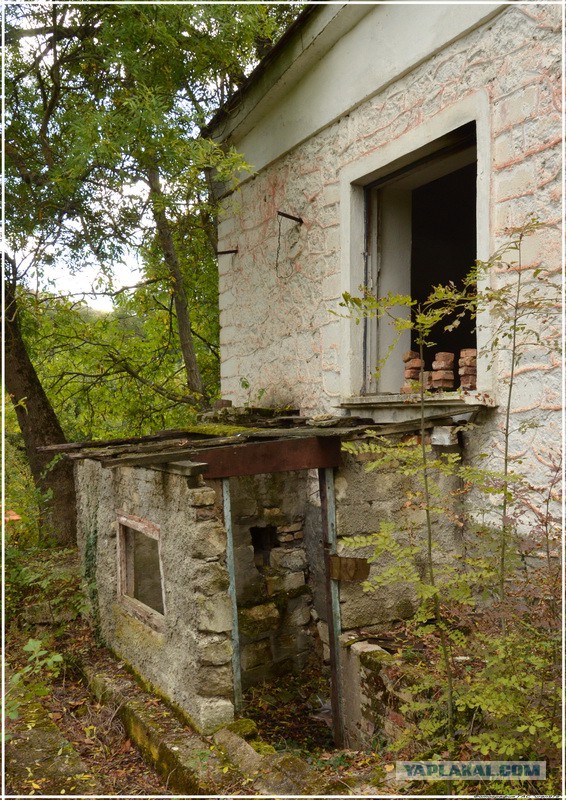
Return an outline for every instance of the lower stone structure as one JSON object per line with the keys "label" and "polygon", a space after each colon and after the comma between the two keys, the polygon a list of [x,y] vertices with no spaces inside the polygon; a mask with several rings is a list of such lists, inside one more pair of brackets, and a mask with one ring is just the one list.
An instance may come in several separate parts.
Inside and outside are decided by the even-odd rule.
{"label": "lower stone structure", "polygon": [[[333,657],[329,627],[357,640],[387,629],[393,622],[411,617],[418,605],[413,581],[375,586],[369,592],[361,579],[348,580],[346,570],[339,582],[339,606],[329,620],[329,587],[323,540],[323,517],[329,512],[321,507],[318,470],[304,470],[209,480],[181,465],[103,466],[91,456],[77,462],[80,546],[94,610],[103,639],[133,669],[180,708],[200,732],[209,733],[234,718],[234,622],[238,620],[237,656],[243,689],[302,669],[313,659],[330,664],[337,674],[348,746],[364,747],[383,726],[384,707],[368,696],[369,674],[362,657],[373,645],[342,645]],[[425,540],[425,513],[418,503],[406,501],[417,488],[414,477],[394,468],[368,469],[375,455],[365,447],[342,453],[340,466],[333,469],[333,494],[330,502],[336,530],[336,544],[332,546],[338,558],[370,560],[369,582],[393,564],[388,551],[373,559],[376,544],[359,540],[386,525],[398,546]],[[445,502],[453,495],[452,509],[433,519],[437,549],[434,557],[440,564],[461,550],[458,516],[458,484],[453,478],[439,476],[438,485]],[[405,434],[394,434],[386,440],[412,448],[420,445]],[[225,520],[224,489],[228,485],[232,518]],[[233,559],[232,584],[227,546],[231,536]],[[454,439],[449,437],[443,449],[455,450]],[[414,570],[424,568],[415,555]],[[368,442],[361,433],[357,443]],[[231,584],[237,601],[234,609]]]}
{"label": "lower stone structure", "polygon": [[305,511],[307,499],[306,473],[302,472],[286,472],[274,474],[231,478],[230,485],[241,657],[242,683],[244,689],[268,678],[300,670],[307,662],[314,649],[314,640],[310,630],[311,619],[312,591],[305,547]]}
{"label": "lower stone structure", "polygon": [[[208,733],[234,718],[231,651],[232,616],[226,565],[226,534],[222,518],[215,504],[216,494],[200,480],[162,471],[136,467],[104,468],[94,460],[81,461],[76,473],[79,503],[79,546],[83,554],[87,582],[95,588],[93,614],[99,619],[100,632],[105,642],[141,676],[181,708],[198,730]],[[159,552],[165,613],[160,615],[156,612],[145,618],[137,614],[136,596],[122,592],[119,562],[120,520],[143,520],[159,529]]]}

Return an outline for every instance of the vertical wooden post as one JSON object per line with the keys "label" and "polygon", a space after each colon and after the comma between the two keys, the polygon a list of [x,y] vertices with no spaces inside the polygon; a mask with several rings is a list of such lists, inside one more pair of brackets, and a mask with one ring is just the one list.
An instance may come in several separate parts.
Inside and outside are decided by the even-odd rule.
{"label": "vertical wooden post", "polygon": [[241,667],[237,600],[232,519],[229,477],[222,480],[223,490],[224,523],[227,535],[227,567],[229,575],[229,592],[232,604],[232,641],[233,651],[232,658],[234,693],[234,705],[236,712],[240,710],[242,702]]}
{"label": "vertical wooden post", "polygon": [[342,747],[344,743],[344,729],[341,700],[340,636],[341,630],[339,594],[339,582],[331,578],[330,556],[336,554],[337,548],[336,525],[336,516],[333,468],[318,469],[321,506],[325,574],[327,621],[329,636],[330,662],[331,668],[331,700],[334,740],[337,747]]}

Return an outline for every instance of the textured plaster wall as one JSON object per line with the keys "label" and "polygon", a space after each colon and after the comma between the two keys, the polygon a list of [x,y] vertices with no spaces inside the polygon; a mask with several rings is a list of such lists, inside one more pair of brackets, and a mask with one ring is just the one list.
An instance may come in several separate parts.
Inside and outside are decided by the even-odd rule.
{"label": "textured plaster wall", "polygon": [[[96,577],[98,611],[103,639],[138,672],[184,710],[197,728],[206,733],[233,719],[232,649],[231,640],[232,616],[225,559],[226,533],[215,505],[215,491],[203,485],[189,486],[197,480],[155,470],[125,467],[113,470],[102,468],[96,461],[83,461],[77,468],[76,476],[79,501],[79,546],[84,556],[96,544],[94,560],[87,555],[87,570],[95,568],[90,577]],[[159,526],[166,613],[163,630],[158,632],[133,616],[119,601],[117,570],[117,510],[123,513],[143,518]]]}
{"label": "textured plaster wall", "polygon": [[[507,228],[523,224],[533,214],[547,226],[525,242],[522,267],[541,266],[554,273],[558,285],[560,270],[561,131],[560,54],[561,13],[559,6],[513,5],[486,23],[459,38],[395,80],[352,111],[272,163],[242,185],[226,202],[219,230],[219,250],[238,248],[237,255],[219,256],[223,395],[241,404],[265,390],[261,403],[296,406],[306,413],[334,412],[341,399],[342,378],[352,354],[345,351],[340,320],[330,312],[336,311],[344,285],[341,270],[341,181],[352,166],[471,97],[486,97],[490,158],[489,201],[486,213],[486,253],[492,253],[508,238]],[[548,484],[549,442],[559,440],[560,356],[549,351],[560,335],[558,302],[541,326],[546,342],[525,357],[518,371],[512,405],[517,425],[535,414],[541,428],[516,434],[511,442],[511,458],[523,456],[535,484]],[[468,453],[490,452],[496,466],[501,452],[502,412],[490,412],[483,417],[481,435],[475,437]],[[510,360],[499,351],[487,379],[499,403],[505,403]],[[276,217],[279,210],[303,217],[304,225]],[[491,285],[497,285],[508,276],[492,273]],[[242,391],[240,378],[247,378],[252,390]]]}

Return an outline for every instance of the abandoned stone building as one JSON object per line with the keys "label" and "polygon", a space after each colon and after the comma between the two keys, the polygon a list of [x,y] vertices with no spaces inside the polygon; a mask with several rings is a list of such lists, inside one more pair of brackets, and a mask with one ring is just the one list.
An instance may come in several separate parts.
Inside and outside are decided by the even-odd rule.
{"label": "abandoned stone building", "polygon": [[[508,239],[508,230],[534,216],[544,224],[523,243],[521,268],[503,277],[494,270],[478,276],[478,289],[537,267],[559,275],[561,174],[560,9],[557,5],[471,3],[452,5],[337,4],[309,6],[209,125],[209,135],[243,153],[250,167],[235,186],[215,186],[221,206],[218,234],[223,408],[200,427],[165,435],[70,450],[76,464],[81,546],[103,637],[115,651],[186,713],[200,731],[209,732],[233,718],[244,690],[259,681],[301,669],[313,657],[331,665],[335,741],[363,746],[381,723],[366,696],[364,653],[377,649],[359,631],[378,631],[414,612],[416,599],[409,584],[363,591],[363,581],[384,567],[368,560],[373,548],[348,546],[349,537],[373,532],[383,518],[402,529],[418,528],[423,514],[405,503],[412,479],[394,471],[366,472],[367,455],[342,450],[345,440],[363,441],[366,429],[401,438],[418,429],[419,405],[410,382],[419,371],[409,331],[396,342],[389,327],[370,318],[357,322],[339,306],[344,291],[358,297],[364,285],[383,298],[390,292],[424,299],[435,284],[461,279],[476,259],[486,260]],[[493,346],[494,321],[488,307],[453,337],[440,338],[427,368],[431,391],[424,401],[427,437],[438,452],[461,451],[471,465],[486,454],[498,462],[511,365],[507,350]],[[516,370],[511,412],[516,423],[508,448],[535,485],[548,483],[553,443],[560,440],[560,358],[549,348],[531,349]],[[448,513],[434,520],[440,559],[458,552],[461,534]],[[557,335],[559,325],[549,312],[543,325],[546,338]],[[535,412],[538,426],[525,431],[520,424]],[[454,427],[473,420],[474,430],[458,434]],[[388,359],[376,378],[376,364],[387,352]],[[265,407],[265,416],[251,415],[251,406]],[[352,630],[360,641],[345,647]]]}

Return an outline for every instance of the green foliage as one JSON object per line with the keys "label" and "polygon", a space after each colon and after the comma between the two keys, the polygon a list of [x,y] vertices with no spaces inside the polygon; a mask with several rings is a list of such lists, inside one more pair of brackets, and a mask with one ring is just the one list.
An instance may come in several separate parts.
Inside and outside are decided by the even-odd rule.
{"label": "green foliage", "polygon": [[6,619],[7,624],[20,621],[22,605],[29,610],[35,605],[47,610],[49,617],[54,623],[76,619],[84,613],[86,609],[81,578],[76,562],[77,556],[75,550],[49,549],[38,547],[19,547],[12,542],[5,551]]}
{"label": "green foliage", "polygon": [[6,521],[6,547],[17,547],[36,546],[39,542],[39,520],[42,501],[42,495],[34,485],[12,405],[6,401],[5,408],[5,424],[4,439],[6,471],[4,475],[5,509],[15,511],[22,519],[14,521]]}
{"label": "green foliage", "polygon": [[[200,401],[188,374],[192,346],[205,400],[218,396],[219,377],[215,207],[210,191],[211,178],[229,185],[246,165],[234,150],[221,147],[202,133],[205,124],[245,79],[257,59],[297,14],[301,6],[160,4],[131,7],[110,4],[79,6],[11,4],[6,19],[7,147],[6,187],[10,217],[6,235],[16,261],[17,300],[26,342],[49,397],[69,438],[145,433],[194,421],[194,405]],[[109,315],[96,314],[68,297],[55,297],[49,278],[52,265],[74,272],[89,267],[95,274],[93,292],[112,295],[116,310]],[[135,257],[143,270],[141,281],[129,290],[115,290],[114,267]]]}
{"label": "green foliage", "polygon": [[15,720],[19,718],[21,710],[25,705],[47,695],[49,691],[47,683],[49,679],[57,676],[61,670],[63,658],[60,654],[47,649],[42,640],[30,638],[22,650],[28,655],[26,665],[9,677],[5,699],[5,712],[8,719]]}
{"label": "green foliage", "polygon": [[[553,509],[561,463],[548,454],[548,486],[542,490],[512,465],[508,442],[515,433],[510,415],[517,365],[534,354],[551,353],[556,347],[556,337],[547,334],[556,306],[557,290],[552,276],[539,269],[525,270],[521,263],[522,240],[541,226],[533,220],[522,228],[487,263],[477,263],[462,287],[435,287],[426,301],[417,307],[410,298],[343,297],[343,307],[359,319],[365,316],[390,317],[397,332],[412,328],[420,349],[433,343],[435,329],[451,314],[450,329],[462,314],[475,314],[480,306],[491,313],[494,325],[490,351],[508,357],[507,404],[502,410],[502,456],[497,464],[491,454],[480,454],[472,465],[455,452],[441,453],[427,444],[424,416],[425,391],[422,380],[415,383],[420,396],[421,426],[420,436],[387,438],[368,432],[365,441],[344,445],[349,452],[372,457],[364,464],[368,471],[393,471],[410,479],[403,510],[394,521],[381,521],[376,533],[351,538],[352,547],[374,547],[370,561],[379,564],[379,572],[366,581],[364,590],[401,583],[411,586],[420,603],[416,615],[406,626],[409,643],[394,656],[397,679],[405,698],[400,708],[408,724],[389,746],[392,751],[410,759],[513,760],[547,760],[551,777],[535,791],[553,790],[553,770],[560,762],[560,729],[559,566],[552,553],[558,537],[559,521]],[[437,523],[447,517],[461,534],[462,548],[447,564],[436,538]],[[464,794],[473,788],[469,783],[454,783],[447,788]],[[521,422],[520,433],[536,428],[536,419]],[[411,320],[399,315],[399,308],[412,308]],[[508,795],[511,787],[497,784],[497,790]],[[484,289],[473,289],[481,275]],[[493,279],[494,273],[504,277],[498,286]]]}

